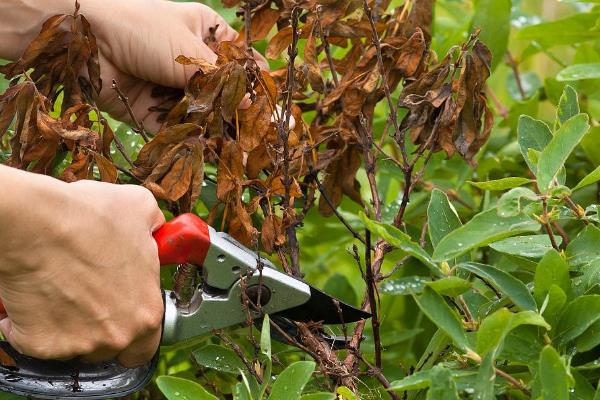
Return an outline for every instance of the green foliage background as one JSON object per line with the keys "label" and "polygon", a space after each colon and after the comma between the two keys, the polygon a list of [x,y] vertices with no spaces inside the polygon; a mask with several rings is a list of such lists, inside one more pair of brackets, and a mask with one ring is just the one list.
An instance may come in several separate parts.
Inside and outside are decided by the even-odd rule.
{"label": "green foliage background", "polygon": [[[358,231],[366,228],[399,248],[385,258],[384,273],[395,271],[390,280],[380,286],[384,373],[399,397],[411,399],[600,399],[600,232],[597,206],[600,202],[600,63],[600,0],[575,1],[534,0],[437,0],[432,48],[439,55],[465,40],[474,28],[481,28],[481,37],[495,55],[488,93],[497,115],[491,139],[477,156],[478,165],[473,169],[458,158],[446,159],[443,154],[434,155],[419,189],[412,194],[406,215],[406,232],[367,220],[358,206],[345,199],[340,211]],[[354,395],[343,387],[330,394],[308,356],[269,339],[268,330],[255,334],[261,345],[260,354],[255,354],[246,328],[230,329],[227,334],[245,350],[269,385],[258,386],[235,354],[214,337],[206,337],[184,347],[163,350],[156,382],[141,396],[175,399],[214,399],[214,393],[224,398],[249,399],[302,399],[354,399]],[[366,287],[351,253],[352,237],[334,217],[326,219],[313,210],[299,231],[301,262],[307,281],[357,306]],[[401,195],[402,176],[393,162],[382,163],[377,182],[387,204],[384,222],[391,223]],[[390,398],[372,376],[360,377],[360,398]],[[218,0],[205,1],[239,28],[234,9],[223,9]],[[378,109],[375,134],[381,135],[388,113],[383,102]],[[373,359],[374,348],[369,328],[362,348],[366,359]],[[423,252],[418,247],[423,224],[429,223]],[[117,134],[128,139],[128,127],[114,121]],[[546,222],[552,228],[556,251],[545,228]],[[129,151],[134,152],[138,144],[126,139]],[[364,172],[359,175],[364,190],[368,189]],[[204,216],[208,209],[200,204],[196,211]],[[165,286],[169,284],[171,273],[164,273]],[[392,0],[392,7],[401,5],[401,0]],[[0,90],[8,83],[0,80]]]}

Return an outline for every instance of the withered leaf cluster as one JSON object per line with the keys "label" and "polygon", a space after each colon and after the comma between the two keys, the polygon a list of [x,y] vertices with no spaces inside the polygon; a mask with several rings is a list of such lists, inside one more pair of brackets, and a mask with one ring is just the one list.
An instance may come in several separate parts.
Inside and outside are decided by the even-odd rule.
{"label": "withered leaf cluster", "polygon": [[409,113],[402,123],[402,132],[409,130],[412,141],[423,147],[437,151],[443,149],[450,157],[457,151],[466,161],[471,161],[473,157],[489,137],[493,124],[493,115],[488,107],[484,91],[486,81],[490,75],[491,53],[487,47],[474,36],[465,46],[455,48],[444,58],[440,64],[404,88],[401,95],[400,105],[409,109]]}
{"label": "withered leaf cluster", "polygon": [[[356,175],[362,165],[363,147],[360,130],[371,130],[376,105],[402,86],[399,105],[409,110],[396,135],[408,134],[419,150],[445,150],[449,156],[456,152],[469,161],[488,137],[492,119],[482,90],[489,75],[490,52],[475,38],[437,63],[429,50],[432,1],[422,1],[387,12],[389,1],[369,2],[366,9],[362,0],[262,0],[249,3],[251,17],[236,41],[209,44],[219,57],[215,65],[181,54],[175,62],[198,67],[180,97],[161,116],[162,126],[142,149],[128,171],[122,165],[120,180],[138,180],[177,213],[191,211],[201,192],[206,162],[217,167],[217,204],[210,204],[209,222],[225,229],[244,244],[255,245],[259,241],[267,252],[275,251],[286,243],[285,229],[301,220],[317,199],[317,187],[323,191],[317,206],[321,214],[330,216],[345,196],[362,205],[362,199]],[[49,19],[19,61],[0,68],[14,83],[0,98],[0,139],[15,121],[9,165],[55,175],[57,155],[69,154],[71,163],[59,176],[68,181],[92,178],[95,164],[102,181],[118,182],[117,166],[110,157],[114,135],[93,104],[101,87],[97,45],[87,20],[76,11],[73,15],[61,15]],[[270,72],[260,70],[248,49],[253,42],[268,38],[267,58],[295,57],[294,49],[303,48],[291,70],[288,65]],[[64,95],[59,113],[52,110],[60,93]],[[252,101],[248,109],[238,108],[245,96]],[[333,57],[335,47],[345,49],[341,58]],[[290,130],[284,122],[293,116],[296,125]],[[226,0],[226,6],[236,6],[240,1]]]}
{"label": "withered leaf cluster", "polygon": [[[71,160],[71,164],[60,173],[60,177],[68,182],[91,177],[92,167],[96,163],[102,179],[108,182],[117,182],[117,170],[111,160],[110,151],[113,133],[105,121],[93,121],[91,114],[99,115],[93,104],[93,98],[98,95],[101,85],[97,45],[89,24],[83,15],[78,14],[78,7],[73,15],[55,15],[45,22],[39,34],[29,45],[20,59],[16,62],[0,67],[0,72],[12,80],[8,89],[0,97],[0,143],[14,122],[14,131],[10,140],[11,156],[7,163],[11,166],[39,173],[54,174],[58,162],[68,156]],[[62,105],[59,112],[52,110],[60,94]]]}

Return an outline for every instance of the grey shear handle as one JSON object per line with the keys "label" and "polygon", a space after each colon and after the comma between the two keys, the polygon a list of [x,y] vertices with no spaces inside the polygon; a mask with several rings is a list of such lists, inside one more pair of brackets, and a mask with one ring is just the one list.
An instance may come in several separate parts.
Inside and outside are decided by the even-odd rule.
{"label": "grey shear handle", "polygon": [[0,390],[22,396],[40,399],[103,399],[116,398],[126,396],[142,389],[150,380],[157,366],[159,355],[158,350],[151,362],[142,367],[130,369],[113,362],[94,364],[87,364],[77,360],[73,360],[65,362],[41,360],[25,356],[19,353],[7,343],[3,341],[0,345],[1,349],[14,359],[16,367],[10,367],[0,366]]}

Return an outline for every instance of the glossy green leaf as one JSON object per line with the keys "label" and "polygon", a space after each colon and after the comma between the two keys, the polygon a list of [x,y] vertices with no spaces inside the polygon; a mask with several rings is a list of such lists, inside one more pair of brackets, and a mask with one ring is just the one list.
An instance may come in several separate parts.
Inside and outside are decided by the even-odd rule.
{"label": "glossy green leaf", "polygon": [[543,149],[538,162],[536,175],[538,186],[542,192],[546,193],[555,176],[564,165],[568,157],[579,142],[589,129],[589,117],[585,114],[579,114],[566,122],[562,125],[548,145]]}
{"label": "glossy green leaf", "polygon": [[573,81],[589,79],[596,79],[600,78],[600,63],[590,63],[586,64],[580,64],[570,65],[560,71],[557,75],[557,81]]}
{"label": "glossy green leaf", "polygon": [[453,309],[451,309],[442,297],[429,287],[425,287],[423,291],[422,295],[414,297],[421,310],[431,321],[450,336],[456,345],[464,351],[469,351],[469,345],[461,320]]}
{"label": "glossy green leaf", "polygon": [[417,294],[421,293],[425,285],[425,283],[430,281],[430,279],[424,277],[416,276],[410,276],[391,280],[387,280],[382,283],[380,287],[381,293],[395,295],[408,295]]}
{"label": "glossy green leaf", "polygon": [[459,400],[457,388],[453,378],[451,370],[442,366],[440,363],[430,370],[431,372],[430,376],[431,380],[429,389],[427,393],[426,400]]}
{"label": "glossy green leaf", "polygon": [[430,384],[431,380],[431,374],[430,370],[425,370],[411,374],[400,380],[394,381],[390,383],[390,390],[401,391],[405,391],[421,389],[428,388]]}
{"label": "glossy green leaf", "polygon": [[530,158],[528,153],[530,149],[539,151],[541,152],[552,139],[552,134],[550,129],[547,124],[541,121],[525,115],[524,115],[519,118],[517,133],[518,133],[518,141],[521,153],[531,171],[536,172],[536,164]]}
{"label": "glossy green leaf", "polygon": [[269,315],[265,315],[262,324],[260,343],[261,352],[269,359],[271,359],[271,343],[270,324],[270,320]]}
{"label": "glossy green leaf", "polygon": [[348,388],[344,386],[341,386],[337,388],[336,393],[342,398],[339,400],[357,400],[357,399],[353,392]]}
{"label": "glossy green leaf", "polygon": [[575,339],[589,328],[593,324],[600,319],[600,295],[585,295],[577,298],[568,303],[564,309],[559,320],[557,328],[554,334],[556,341],[560,344],[565,344]]}
{"label": "glossy green leaf", "polygon": [[496,376],[495,371],[495,360],[492,353],[490,353],[484,357],[477,373],[477,380],[475,386],[475,394],[474,398],[478,400],[496,400],[494,385]]}
{"label": "glossy green leaf", "polygon": [[505,308],[503,308],[486,317],[483,320],[477,333],[477,353],[482,357],[491,352],[495,354],[500,351],[505,338],[511,331],[523,325],[527,325],[538,326],[550,330],[551,328],[541,315],[533,311],[525,311],[517,313],[513,313]]}
{"label": "glossy green leaf", "polygon": [[428,228],[430,239],[434,247],[448,234],[463,225],[462,224],[454,207],[450,202],[446,194],[442,191],[438,189],[434,189],[431,194],[431,198],[427,210]]}
{"label": "glossy green leaf", "polygon": [[571,241],[567,247],[566,251],[568,263],[573,267],[584,267],[593,263],[600,259],[600,254],[598,251],[598,243],[600,243],[600,229],[592,224],[589,224],[578,234],[576,238]]}
{"label": "glossy green leaf", "polygon": [[173,376],[159,376],[156,381],[158,387],[168,400],[218,400],[218,398],[210,393],[199,384],[193,381]]}
{"label": "glossy green leaf", "polygon": [[552,346],[546,346],[542,351],[540,355],[539,366],[539,371],[542,388],[542,393],[544,400],[565,400],[569,399],[569,383],[566,366],[557,351]]}
{"label": "glossy green leaf", "polygon": [[238,375],[240,370],[244,370],[245,366],[238,356],[231,349],[217,345],[210,344],[193,351],[193,356],[196,362],[200,365],[220,371]]}
{"label": "glossy green leaf", "polygon": [[528,188],[520,187],[512,189],[502,195],[498,201],[497,206],[497,211],[499,216],[505,218],[518,216],[523,213],[524,209],[530,202],[537,201],[540,197],[534,192]]}
{"label": "glossy green leaf", "polygon": [[487,45],[492,53],[492,70],[503,63],[507,47],[510,30],[510,21],[512,2],[511,0],[479,0],[475,2],[475,15],[473,16],[471,32],[477,29],[481,30],[479,36],[480,40]]}
{"label": "glossy green leaf", "polygon": [[454,276],[449,276],[447,277],[433,281],[425,282],[425,285],[431,288],[441,295],[450,296],[457,296],[462,294],[471,288],[471,283],[464,279]]}
{"label": "glossy green leaf", "polygon": [[534,280],[534,296],[538,304],[541,305],[548,293],[552,285],[557,285],[564,293],[569,293],[571,282],[569,272],[569,266],[560,254],[554,250],[550,250],[537,265]]}
{"label": "glossy green leaf", "polygon": [[300,400],[336,400],[336,395],[333,393],[327,393],[323,392],[321,393],[315,393],[303,395]]}
{"label": "glossy green leaf", "polygon": [[[547,234],[542,235],[535,235],[517,236],[509,238],[496,242],[490,244],[489,247],[501,253],[530,258],[541,258],[549,251],[553,249],[551,242]],[[559,236],[555,238],[559,246],[562,242],[562,238]]]}
{"label": "glossy green leaf", "polygon": [[523,310],[528,310],[537,311],[536,303],[528,288],[521,281],[509,274],[495,267],[488,265],[476,263],[460,263],[457,268],[471,272],[481,277],[498,289],[501,292],[511,299],[513,303]]}
{"label": "glossy green leaf", "polygon": [[577,190],[595,183],[599,181],[600,181],[600,166],[596,168],[582,179],[573,189],[573,191]]}
{"label": "glossy green leaf", "polygon": [[557,110],[557,121],[562,125],[571,118],[579,114],[580,110],[577,92],[575,90],[572,86],[566,85],[562,94],[560,98]]}
{"label": "glossy green leaf", "polygon": [[482,182],[478,182],[466,181],[470,184],[478,188],[483,190],[496,191],[501,191],[525,185],[532,182],[532,180],[527,178],[515,177],[509,177],[496,180]]}
{"label": "glossy green leaf", "polygon": [[578,352],[585,352],[591,350],[600,344],[600,319],[591,325],[585,332],[578,337],[576,343],[576,347]]}
{"label": "glossy green leaf", "polygon": [[493,242],[501,240],[508,237],[522,234],[528,232],[533,232],[539,230],[539,225],[526,215],[520,215],[504,218],[499,216],[497,208],[493,208],[478,214],[474,217],[466,224],[452,232],[442,239],[438,245],[434,250],[433,257],[434,261],[443,261],[455,258],[476,248],[485,246]]}
{"label": "glossy green leaf", "polygon": [[272,386],[269,400],[295,400],[299,399],[305,386],[310,379],[315,368],[316,364],[311,361],[299,361],[291,364],[281,373],[278,376],[275,382]]}
{"label": "glossy green leaf", "polygon": [[594,30],[598,17],[597,13],[578,13],[563,19],[528,26],[520,30],[516,36],[519,39],[529,41],[537,41],[543,48],[548,48],[559,45],[579,43],[600,38],[600,31]]}

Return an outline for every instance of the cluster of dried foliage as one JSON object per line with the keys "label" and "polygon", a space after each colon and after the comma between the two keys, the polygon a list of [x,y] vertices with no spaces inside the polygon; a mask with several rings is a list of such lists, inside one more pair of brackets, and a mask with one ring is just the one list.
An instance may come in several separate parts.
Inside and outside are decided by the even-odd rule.
{"label": "cluster of dried foliage", "polygon": [[[430,49],[433,0],[409,0],[401,7],[386,13],[389,0],[255,0],[244,2],[225,0],[226,6],[238,6],[246,25],[236,42],[209,43],[219,56],[216,65],[181,55],[176,62],[198,67],[183,93],[158,87],[156,96],[170,96],[172,104],[155,108],[163,126],[155,135],[149,135],[139,123],[134,128],[147,142],[133,162],[93,102],[101,88],[98,49],[88,21],[78,13],[51,17],[18,61],[0,68],[0,72],[13,79],[8,90],[0,98],[0,138],[4,138],[13,121],[17,121],[10,142],[12,153],[8,165],[44,174],[54,174],[57,158],[71,160],[59,177],[67,181],[93,178],[96,170],[103,182],[140,182],[177,213],[190,212],[201,191],[205,163],[217,166],[217,196],[222,208],[213,205],[209,223],[218,223],[243,243],[255,247],[260,243],[267,253],[276,252],[287,273],[301,276],[296,230],[314,204],[324,216],[336,215],[355,237],[366,245],[364,272],[367,289],[362,307],[374,313],[373,324],[377,353],[375,367],[362,358],[358,349],[365,323],[356,326],[344,361],[305,326],[301,326],[302,337],[299,345],[319,362],[323,373],[352,388],[361,362],[385,385],[385,379],[379,371],[380,355],[376,301],[381,264],[390,247],[386,242],[370,243],[370,234],[356,232],[336,210],[345,195],[363,206],[372,219],[381,220],[382,202],[377,187],[378,161],[391,159],[398,167],[398,178],[404,180],[404,194],[394,224],[401,228],[404,210],[428,160],[434,152],[458,153],[469,162],[488,137],[493,120],[487,105],[483,87],[490,73],[491,52],[474,36],[440,60]],[[260,70],[251,56],[252,42],[265,39],[275,26],[278,32],[268,42],[267,57],[276,59],[287,51],[287,67],[269,72]],[[372,132],[375,106],[384,100],[390,113],[385,132]],[[356,175],[361,167],[367,172],[371,198],[364,202]],[[111,146],[122,152],[130,166],[118,165],[111,160]],[[238,110],[238,104],[248,92],[253,104],[246,110]],[[60,94],[62,105],[56,118],[51,116]],[[333,57],[333,48],[343,48],[342,57]],[[127,101],[116,87],[115,101]],[[289,129],[291,116],[296,120],[295,128]],[[399,89],[397,103],[391,96]]]}

